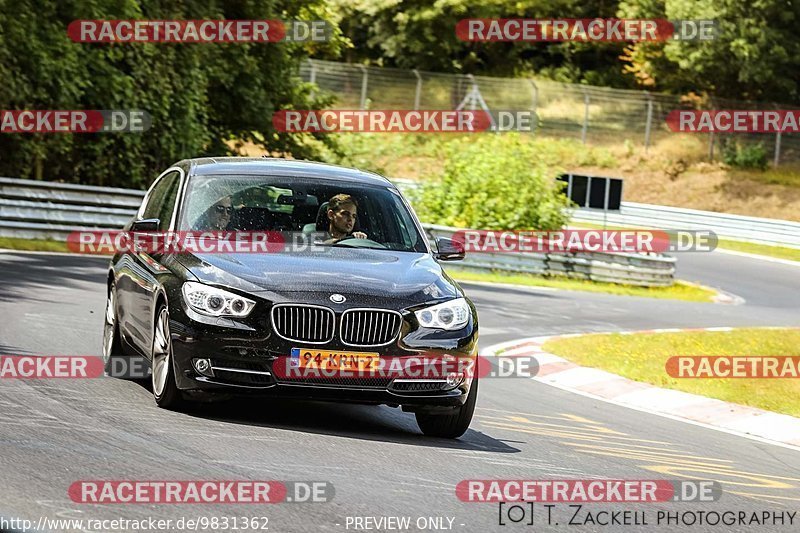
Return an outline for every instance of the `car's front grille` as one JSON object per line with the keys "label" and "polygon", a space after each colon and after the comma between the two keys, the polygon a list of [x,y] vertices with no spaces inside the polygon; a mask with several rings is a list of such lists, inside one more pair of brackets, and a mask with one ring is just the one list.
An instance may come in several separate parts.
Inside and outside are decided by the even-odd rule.
{"label": "car's front grille", "polygon": [[376,309],[352,309],[344,312],[341,319],[340,335],[343,343],[355,346],[378,346],[386,344],[395,339],[399,332],[402,320],[401,315],[395,311]]}
{"label": "car's front grille", "polygon": [[329,342],[333,339],[335,318],[333,311],[325,307],[306,305],[278,305],[272,308],[272,321],[275,332],[282,337],[292,341],[323,344]]}

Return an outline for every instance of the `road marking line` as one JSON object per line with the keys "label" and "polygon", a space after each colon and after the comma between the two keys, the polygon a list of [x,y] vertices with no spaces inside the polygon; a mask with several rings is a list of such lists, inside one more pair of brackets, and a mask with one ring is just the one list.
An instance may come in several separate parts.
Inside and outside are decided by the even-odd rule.
{"label": "road marking line", "polygon": [[775,263],[798,267],[800,267],[800,261],[791,260],[750,253],[726,249],[718,248],[714,251],[726,254],[744,257]]}
{"label": "road marking line", "polygon": [[[753,497],[755,499],[761,499],[768,502],[777,504],[781,504],[783,502],[776,502],[765,499],[770,498],[785,500],[796,501],[800,501],[800,498],[794,498],[782,496],[766,495],[745,492],[733,491],[729,491],[726,493],[740,495],[749,497]],[[763,496],[764,498],[759,498]]]}

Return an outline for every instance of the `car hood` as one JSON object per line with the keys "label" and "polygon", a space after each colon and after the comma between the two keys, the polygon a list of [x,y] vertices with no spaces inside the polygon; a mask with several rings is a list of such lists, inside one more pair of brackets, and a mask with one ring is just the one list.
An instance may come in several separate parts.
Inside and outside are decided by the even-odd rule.
{"label": "car hood", "polygon": [[222,285],[254,294],[273,301],[306,301],[323,297],[327,299],[333,293],[344,294],[350,301],[366,303],[376,299],[384,300],[388,297],[402,301],[404,306],[462,296],[461,288],[444,273],[440,265],[429,254],[421,253],[329,247],[314,252],[261,254],[188,254],[177,257],[183,266],[201,282]]}

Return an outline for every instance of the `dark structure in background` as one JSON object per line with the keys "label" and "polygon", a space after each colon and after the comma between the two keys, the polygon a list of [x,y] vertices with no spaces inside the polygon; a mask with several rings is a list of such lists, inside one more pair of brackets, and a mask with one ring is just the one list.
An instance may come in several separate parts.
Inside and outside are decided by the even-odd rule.
{"label": "dark structure in background", "polygon": [[566,183],[565,194],[580,208],[591,208],[615,211],[620,210],[622,199],[623,180],[619,178],[577,175],[572,173],[559,176],[558,180]]}

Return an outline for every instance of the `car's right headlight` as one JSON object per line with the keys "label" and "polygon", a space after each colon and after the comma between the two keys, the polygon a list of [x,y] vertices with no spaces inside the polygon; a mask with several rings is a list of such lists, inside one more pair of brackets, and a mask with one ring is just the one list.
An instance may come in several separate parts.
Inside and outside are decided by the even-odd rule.
{"label": "car's right headlight", "polygon": [[245,317],[250,313],[255,305],[254,301],[224,290],[197,282],[187,281],[182,285],[182,294],[187,305],[193,310],[205,315],[218,317],[222,316]]}
{"label": "car's right headlight", "polygon": [[438,304],[416,311],[415,315],[420,325],[427,328],[435,328],[447,330],[456,330],[462,328],[467,324],[470,314],[470,309],[467,301],[463,298],[459,298]]}

